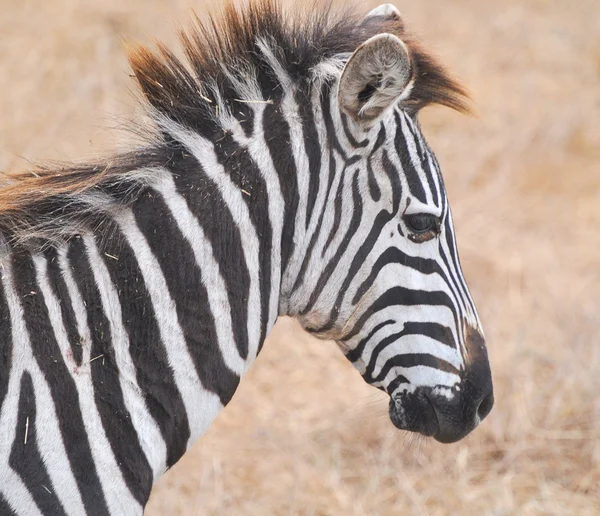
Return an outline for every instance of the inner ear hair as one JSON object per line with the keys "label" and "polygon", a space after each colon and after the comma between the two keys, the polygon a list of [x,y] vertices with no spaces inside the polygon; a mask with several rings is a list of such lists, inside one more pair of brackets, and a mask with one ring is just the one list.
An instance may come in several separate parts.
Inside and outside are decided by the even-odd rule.
{"label": "inner ear hair", "polygon": [[374,77],[374,80],[370,82],[358,93],[358,97],[359,103],[363,105],[367,103],[377,91],[381,87],[382,79],[381,73]]}
{"label": "inner ear hair", "polygon": [[371,126],[382,114],[389,107],[408,94],[413,76],[413,69],[408,48],[396,35],[384,33],[372,37],[365,42],[352,54],[343,71],[339,82],[338,101],[341,109],[357,123],[365,128]]}

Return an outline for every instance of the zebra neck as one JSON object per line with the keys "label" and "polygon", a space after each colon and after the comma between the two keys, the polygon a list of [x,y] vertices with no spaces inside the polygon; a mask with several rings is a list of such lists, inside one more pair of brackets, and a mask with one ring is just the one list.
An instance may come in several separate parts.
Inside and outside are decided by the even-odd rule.
{"label": "zebra neck", "polygon": [[[118,484],[118,497],[106,496],[106,503],[145,503],[153,481],[180,458],[188,447],[206,430],[221,408],[229,402],[242,375],[253,361],[277,316],[281,271],[281,215],[269,197],[273,187],[261,173],[250,174],[250,150],[224,146],[190,147],[173,152],[166,168],[145,171],[149,185],[130,206],[116,208],[93,229],[60,246],[33,253],[20,251],[4,256],[1,306],[3,330],[11,336],[0,344],[3,356],[13,356],[12,365],[5,370],[6,392],[0,389],[0,409],[5,421],[5,413],[18,408],[2,401],[19,398],[22,375],[29,373],[36,397],[37,421],[44,421],[48,431],[39,427],[35,435],[42,450],[56,449],[68,462],[66,473],[76,483]],[[22,441],[22,430],[10,423],[2,434]],[[10,449],[0,449],[0,459],[7,459]],[[236,159],[225,159],[232,149]],[[92,474],[84,470],[99,465]]]}

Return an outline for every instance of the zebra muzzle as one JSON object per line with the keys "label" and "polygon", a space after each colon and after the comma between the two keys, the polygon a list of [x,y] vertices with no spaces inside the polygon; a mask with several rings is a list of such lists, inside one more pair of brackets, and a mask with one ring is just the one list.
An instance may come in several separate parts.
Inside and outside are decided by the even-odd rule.
{"label": "zebra muzzle", "polygon": [[475,330],[469,330],[467,346],[470,350],[470,358],[459,385],[452,389],[436,387],[420,386],[405,390],[393,395],[390,402],[390,417],[396,428],[420,433],[426,436],[431,436],[441,443],[453,443],[465,437],[491,412],[494,402],[492,379],[489,363],[483,337]]}

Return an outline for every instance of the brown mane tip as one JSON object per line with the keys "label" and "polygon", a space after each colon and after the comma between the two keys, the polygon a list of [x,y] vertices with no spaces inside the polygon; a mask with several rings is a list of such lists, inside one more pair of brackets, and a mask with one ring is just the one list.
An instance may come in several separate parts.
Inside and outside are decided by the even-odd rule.
{"label": "brown mane tip", "polygon": [[411,95],[418,103],[418,109],[429,104],[437,104],[445,106],[464,114],[472,114],[471,98],[465,87],[457,80],[451,76],[435,57],[425,51],[418,41],[410,41],[409,45],[416,67],[415,84]]}

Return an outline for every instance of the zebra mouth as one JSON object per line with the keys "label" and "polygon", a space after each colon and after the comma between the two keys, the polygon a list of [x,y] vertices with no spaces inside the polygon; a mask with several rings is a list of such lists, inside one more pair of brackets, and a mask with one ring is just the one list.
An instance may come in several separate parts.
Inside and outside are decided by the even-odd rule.
{"label": "zebra mouth", "polygon": [[403,430],[419,433],[428,437],[436,437],[440,430],[439,420],[435,408],[427,396],[423,394],[416,394],[410,395],[404,394],[399,398],[391,398],[389,407],[390,419],[396,428]]}

